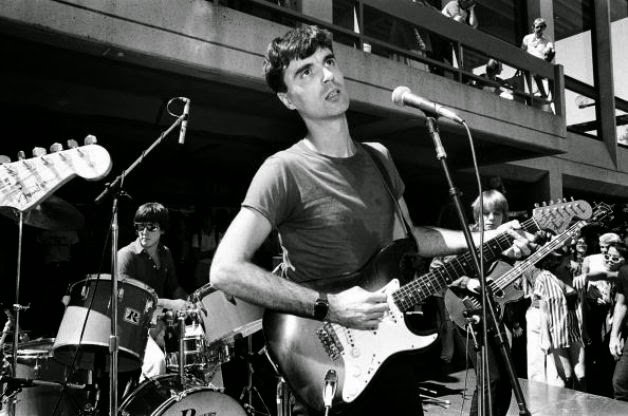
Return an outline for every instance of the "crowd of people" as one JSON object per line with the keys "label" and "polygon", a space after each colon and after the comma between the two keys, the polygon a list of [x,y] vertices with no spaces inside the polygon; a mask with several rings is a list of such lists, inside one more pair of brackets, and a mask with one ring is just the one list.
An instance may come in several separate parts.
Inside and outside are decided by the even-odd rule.
{"label": "crowd of people", "polygon": [[[456,68],[471,72],[476,72],[474,67],[481,67],[483,63],[477,64],[477,57],[473,61],[473,65],[465,61],[463,49],[459,49],[454,43],[429,32],[424,29],[399,20],[393,20],[388,41],[409,51]],[[466,75],[461,76],[464,82],[490,92],[513,99],[520,99],[521,94],[525,91],[538,97],[541,101],[550,99],[553,88],[553,83],[536,74],[531,74],[525,71],[517,71],[505,79],[500,76],[504,64],[490,56],[484,61],[485,71],[477,74],[483,79],[472,78]],[[523,37],[520,46],[522,50],[537,58],[550,62],[554,61],[555,53],[554,43],[545,33],[548,23],[542,18],[536,18],[533,23],[531,32]],[[457,22],[476,29],[481,25],[477,10],[477,0],[449,0],[439,9],[441,14]],[[392,58],[402,60],[412,67],[426,69],[435,74],[444,75],[449,72],[446,67],[432,63],[425,65],[415,60],[407,58],[401,59],[397,53],[393,51]],[[436,9],[434,2],[408,0],[417,5]]]}

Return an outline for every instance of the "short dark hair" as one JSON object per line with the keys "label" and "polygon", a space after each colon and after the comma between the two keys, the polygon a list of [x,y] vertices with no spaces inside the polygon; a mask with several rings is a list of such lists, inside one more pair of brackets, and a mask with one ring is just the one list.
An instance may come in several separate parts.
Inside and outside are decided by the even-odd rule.
{"label": "short dark hair", "polygon": [[155,223],[159,224],[160,228],[164,230],[168,227],[169,217],[168,209],[160,203],[156,202],[150,202],[142,205],[136,210],[134,217],[134,223]]}
{"label": "short dark hair", "polygon": [[268,85],[275,93],[280,92],[285,92],[287,89],[283,78],[285,70],[291,62],[296,59],[303,59],[313,55],[319,48],[326,48],[333,51],[332,42],[332,34],[327,30],[313,25],[295,28],[280,37],[275,38],[269,45],[267,49],[264,61],[264,68],[265,78]]}

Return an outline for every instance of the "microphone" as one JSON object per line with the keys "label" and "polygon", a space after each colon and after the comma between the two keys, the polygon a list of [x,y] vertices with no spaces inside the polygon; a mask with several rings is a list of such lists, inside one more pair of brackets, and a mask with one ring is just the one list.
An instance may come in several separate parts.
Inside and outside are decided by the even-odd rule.
{"label": "microphone", "polygon": [[399,106],[409,106],[420,110],[428,114],[435,115],[439,117],[443,117],[463,124],[465,121],[452,110],[442,106],[429,100],[413,94],[409,88],[404,86],[399,86],[392,92],[392,102]]}
{"label": "microphone", "polygon": [[184,144],[187,127],[188,120],[189,116],[189,112],[191,100],[188,98],[184,97],[180,97],[180,98],[185,104],[183,112],[183,117],[180,128],[180,133],[178,142],[181,146],[182,145]]}

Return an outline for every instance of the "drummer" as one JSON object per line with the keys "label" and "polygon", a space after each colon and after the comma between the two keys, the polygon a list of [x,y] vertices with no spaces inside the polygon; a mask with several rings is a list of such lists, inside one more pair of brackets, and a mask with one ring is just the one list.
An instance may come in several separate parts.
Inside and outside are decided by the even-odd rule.
{"label": "drummer", "polygon": [[[171,252],[161,241],[168,223],[168,210],[161,203],[152,202],[141,205],[137,210],[134,217],[134,227],[138,237],[132,242],[118,251],[118,267],[120,278],[130,278],[140,281],[154,289],[158,297],[158,311],[169,310],[174,311],[185,310],[190,304],[186,300],[187,294],[179,284],[176,276],[174,261]],[[164,350],[164,343],[165,325],[162,320],[157,320],[156,324],[150,331],[150,336],[147,343],[142,371],[142,378],[166,374],[166,364]]]}

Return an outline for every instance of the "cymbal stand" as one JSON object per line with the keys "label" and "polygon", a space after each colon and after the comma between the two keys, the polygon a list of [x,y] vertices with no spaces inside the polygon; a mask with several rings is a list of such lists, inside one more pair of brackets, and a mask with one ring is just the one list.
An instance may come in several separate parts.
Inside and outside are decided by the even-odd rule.
{"label": "cymbal stand", "polygon": [[[188,113],[183,113],[164,131],[159,136],[147,149],[142,152],[140,156],[111,183],[106,184],[105,189],[93,200],[97,204],[101,203],[108,194],[113,193],[111,231],[112,238],[111,253],[111,261],[112,267],[111,274],[112,278],[110,308],[111,306],[111,332],[109,344],[110,360],[109,374],[110,378],[109,391],[109,416],[117,416],[118,410],[118,358],[119,354],[118,335],[118,289],[119,273],[117,265],[117,254],[119,243],[118,207],[119,197],[128,195],[123,188],[125,178],[139,165],[143,162],[150,152],[161,143],[170,132],[180,125],[188,117]],[[175,100],[183,98],[177,97],[172,99],[168,102],[167,106]]]}
{"label": "cymbal stand", "polygon": [[247,410],[254,413],[261,414],[261,412],[255,411],[253,404],[253,393],[255,393],[259,399],[267,415],[271,415],[270,410],[265,403],[259,391],[254,385],[253,376],[255,371],[253,367],[252,358],[254,356],[253,352],[253,341],[251,335],[247,339],[247,353],[246,357],[247,365],[247,385],[243,389],[239,397],[241,402],[246,397],[246,402],[245,406]]}
{"label": "cymbal stand", "polygon": [[180,381],[184,390],[186,389],[187,382],[186,378],[185,369],[186,361],[185,338],[185,330],[186,332],[185,321],[186,315],[185,311],[178,311],[177,317],[179,333],[179,355],[178,359],[179,361],[178,370]]}
{"label": "cymbal stand", "polygon": [[285,380],[281,375],[277,366],[272,359],[270,355],[267,347],[263,347],[263,352],[265,356],[273,369],[277,378],[276,395],[276,412],[277,416],[292,416],[292,410],[290,401],[290,391],[288,386]]}
{"label": "cymbal stand", "polygon": [[[11,370],[11,374],[14,379],[17,375],[17,361],[20,329],[20,319],[21,311],[29,310],[29,306],[21,305],[19,301],[20,297],[21,271],[22,248],[23,244],[23,235],[24,215],[24,211],[19,211],[18,230],[18,246],[16,272],[15,301],[13,308],[15,312],[15,322],[13,342],[13,352]],[[10,397],[8,404],[9,410],[9,414],[12,415],[16,413],[17,402],[15,394]]]}

